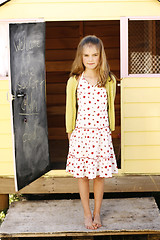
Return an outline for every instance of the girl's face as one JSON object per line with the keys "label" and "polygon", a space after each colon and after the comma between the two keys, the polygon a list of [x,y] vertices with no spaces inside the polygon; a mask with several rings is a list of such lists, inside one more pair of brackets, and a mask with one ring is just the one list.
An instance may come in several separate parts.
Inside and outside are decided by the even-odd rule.
{"label": "girl's face", "polygon": [[99,51],[95,45],[91,44],[86,44],[88,45],[84,45],[83,49],[82,58],[83,63],[85,67],[85,69],[94,70],[97,66],[99,62],[100,56],[100,55]]}

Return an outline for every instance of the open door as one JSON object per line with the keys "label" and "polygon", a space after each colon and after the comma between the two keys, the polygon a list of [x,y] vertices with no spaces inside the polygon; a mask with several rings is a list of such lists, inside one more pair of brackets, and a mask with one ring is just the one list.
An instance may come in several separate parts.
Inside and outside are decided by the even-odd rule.
{"label": "open door", "polygon": [[10,43],[10,55],[11,77],[12,106],[13,118],[14,139],[15,151],[15,172],[16,190],[19,190],[38,178],[45,173],[50,170],[48,142],[48,131],[46,110],[45,91],[45,22],[32,22],[30,23],[14,23],[9,25]]}
{"label": "open door", "polygon": [[[84,36],[93,34],[102,39],[105,49],[108,61],[112,72],[119,78],[120,76],[120,20],[98,20],[96,21],[50,21],[46,22],[46,82],[48,125],[49,138],[50,160],[54,170],[57,169],[64,170],[66,166],[66,160],[68,152],[68,141],[65,126],[65,111],[66,89],[67,81],[69,77],[71,66],[74,60],[78,43]],[[112,132],[112,138],[117,160],[118,168],[121,168],[121,120],[120,91],[120,87],[117,85],[115,104],[115,110],[116,128],[114,132]]]}

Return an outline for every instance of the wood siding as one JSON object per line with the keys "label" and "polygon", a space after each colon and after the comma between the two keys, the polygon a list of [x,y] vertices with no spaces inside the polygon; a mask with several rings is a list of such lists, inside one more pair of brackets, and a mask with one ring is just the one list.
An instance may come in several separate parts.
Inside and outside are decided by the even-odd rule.
{"label": "wood siding", "polygon": [[122,103],[122,152],[124,161],[123,162],[123,171],[126,173],[149,173],[153,172],[158,174],[160,167],[160,102],[160,78],[128,78],[122,80],[122,92],[123,96]]}
{"label": "wood siding", "polygon": [[0,80],[0,176],[11,175],[15,174],[14,173],[13,168],[13,161],[12,142],[11,122],[10,108],[10,104],[8,100],[6,99],[8,98],[7,95],[9,96],[9,81],[7,80]]}
{"label": "wood siding", "polygon": [[22,18],[20,19],[27,18],[25,19],[32,18],[37,18],[44,17],[45,21],[49,21],[84,20],[119,20],[121,16],[159,16],[160,8],[160,3],[156,0],[155,1],[151,0],[111,0],[107,1],[105,0],[101,1],[95,0],[81,0],[77,1],[73,0],[67,1],[69,0],[47,0],[49,1],[41,0],[42,1],[36,0],[13,0],[0,7],[0,19],[9,18]]}

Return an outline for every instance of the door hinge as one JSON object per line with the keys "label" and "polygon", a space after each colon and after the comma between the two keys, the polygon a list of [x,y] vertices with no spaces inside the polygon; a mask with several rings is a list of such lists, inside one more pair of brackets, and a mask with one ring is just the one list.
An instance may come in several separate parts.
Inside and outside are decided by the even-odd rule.
{"label": "door hinge", "polygon": [[7,101],[9,101],[9,102],[15,99],[15,95],[13,95],[9,92],[7,92]]}

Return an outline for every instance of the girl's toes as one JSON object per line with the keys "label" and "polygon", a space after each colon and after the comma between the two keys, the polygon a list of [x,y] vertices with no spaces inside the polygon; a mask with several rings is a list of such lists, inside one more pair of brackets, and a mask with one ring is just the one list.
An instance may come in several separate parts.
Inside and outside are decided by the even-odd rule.
{"label": "girl's toes", "polygon": [[99,228],[103,225],[100,223],[93,222],[93,226],[97,227],[95,228]]}
{"label": "girl's toes", "polygon": [[97,227],[93,225],[92,218],[90,217],[85,217],[85,226],[87,229],[91,229],[92,230],[97,229]]}
{"label": "girl's toes", "polygon": [[98,228],[102,226],[101,222],[100,215],[96,215],[94,216],[93,225],[96,226]]}

